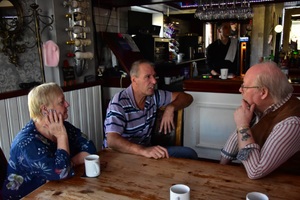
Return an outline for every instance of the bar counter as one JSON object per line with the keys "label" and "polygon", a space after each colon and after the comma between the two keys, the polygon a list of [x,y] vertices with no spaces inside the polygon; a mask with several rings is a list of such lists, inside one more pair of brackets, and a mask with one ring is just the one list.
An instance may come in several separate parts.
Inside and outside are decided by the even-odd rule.
{"label": "bar counter", "polygon": [[[225,80],[219,79],[220,78],[210,79],[202,79],[198,77],[193,78],[189,79],[183,81],[183,87],[184,91],[199,92],[223,93],[240,94],[239,89],[240,87],[243,82],[243,77],[230,78]],[[300,97],[300,85],[299,83],[295,83],[293,84],[292,84],[294,88],[294,92],[293,93],[295,96]]]}

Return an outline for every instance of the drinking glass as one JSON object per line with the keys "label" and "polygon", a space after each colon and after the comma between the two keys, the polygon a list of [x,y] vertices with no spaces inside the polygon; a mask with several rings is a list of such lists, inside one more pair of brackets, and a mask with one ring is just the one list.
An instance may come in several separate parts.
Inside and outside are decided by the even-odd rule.
{"label": "drinking glass", "polygon": [[238,7],[237,17],[239,20],[243,20],[244,18],[244,4],[243,6],[244,1],[241,1],[241,4],[239,9]]}
{"label": "drinking glass", "polygon": [[207,3],[204,7],[203,5],[203,10],[204,8],[203,13],[203,20],[209,20],[209,15],[208,11],[209,7],[208,9],[208,5]]}
{"label": "drinking glass", "polygon": [[221,4],[222,3],[218,2],[218,8],[215,8],[214,11],[213,18],[216,19],[222,19],[223,13],[223,9],[221,8]]}
{"label": "drinking glass", "polygon": [[230,8],[229,13],[229,18],[232,19],[237,18],[238,10],[236,6],[236,0],[233,0],[233,6]]}
{"label": "drinking glass", "polygon": [[248,0],[248,4],[247,13],[247,18],[250,19],[248,18],[253,18],[254,14],[254,12],[252,8],[250,6],[250,0]]}
{"label": "drinking glass", "polygon": [[229,17],[230,9],[228,7],[228,0],[224,1],[226,0],[224,0],[223,9],[223,13],[222,18],[224,19],[228,19]]}
{"label": "drinking glass", "polygon": [[213,7],[212,0],[211,1],[210,6],[207,10],[207,20],[209,20],[213,19],[214,11]]}

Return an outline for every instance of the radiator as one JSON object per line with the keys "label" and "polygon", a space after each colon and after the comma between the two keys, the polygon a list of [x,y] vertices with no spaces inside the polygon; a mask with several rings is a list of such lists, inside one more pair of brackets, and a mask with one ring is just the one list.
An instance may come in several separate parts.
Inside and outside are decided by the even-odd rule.
{"label": "radiator", "polygon": [[[68,117],[67,121],[74,125],[76,127],[80,129],[83,133],[87,135],[89,139],[93,141],[98,151],[100,151],[102,147],[103,137],[103,129],[102,106],[102,101],[101,86],[95,86],[91,87],[67,92],[64,92],[65,98],[70,105],[68,108]],[[30,120],[30,116],[29,116],[27,95],[23,96],[18,97],[0,100],[0,132],[1,136],[0,141],[0,145],[7,159],[9,159],[9,153],[12,142],[15,137],[18,133]]]}

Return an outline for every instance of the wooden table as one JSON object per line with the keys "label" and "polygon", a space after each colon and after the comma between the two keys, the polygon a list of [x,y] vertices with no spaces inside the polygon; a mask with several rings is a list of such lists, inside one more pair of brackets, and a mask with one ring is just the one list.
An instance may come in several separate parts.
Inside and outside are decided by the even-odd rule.
{"label": "wooden table", "polygon": [[50,181],[23,198],[25,199],[100,199],[111,200],[118,199],[122,200],[133,199],[153,200],[164,199],[169,199],[169,190],[172,185],[177,184],[185,184],[189,186],[191,190],[191,200],[199,199],[230,200],[245,199],[247,193],[254,191],[265,193],[269,196],[270,200],[285,199],[300,199],[300,177],[298,176],[274,173],[264,178],[257,180],[250,180],[247,176],[244,168],[236,166],[227,166],[214,163],[174,158],[156,160],[134,155],[120,153],[112,150],[103,150],[99,152],[101,162],[106,161],[108,166],[101,165],[101,175],[97,178],[81,178],[84,171],[84,165],[75,167],[76,175],[70,179],[59,181]]}

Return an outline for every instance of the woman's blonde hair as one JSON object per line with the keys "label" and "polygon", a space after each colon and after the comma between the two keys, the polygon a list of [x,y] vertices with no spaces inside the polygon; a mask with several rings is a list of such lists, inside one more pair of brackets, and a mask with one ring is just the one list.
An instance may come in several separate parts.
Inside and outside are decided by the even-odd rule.
{"label": "woman's blonde hair", "polygon": [[44,113],[42,113],[41,105],[52,106],[52,103],[54,99],[63,90],[55,83],[44,83],[34,88],[29,92],[28,97],[28,104],[30,115],[30,116],[34,121],[44,115]]}

